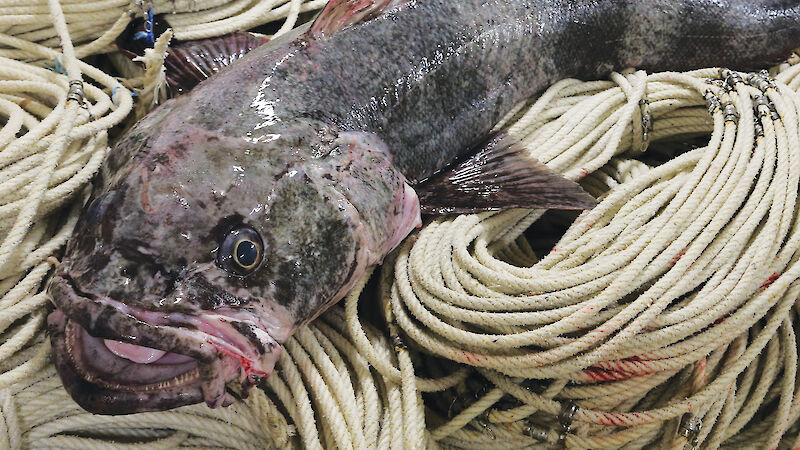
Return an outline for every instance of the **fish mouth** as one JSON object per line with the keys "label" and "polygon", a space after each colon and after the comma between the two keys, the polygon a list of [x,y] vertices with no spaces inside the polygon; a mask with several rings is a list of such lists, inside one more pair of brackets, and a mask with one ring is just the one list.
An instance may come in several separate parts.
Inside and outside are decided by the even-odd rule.
{"label": "fish mouth", "polygon": [[236,379],[242,383],[241,395],[246,396],[250,388],[270,374],[282,348],[264,331],[258,329],[250,318],[240,312],[235,318],[221,313],[203,311],[196,314],[146,311],[106,297],[92,296],[79,291],[66,273],[58,272],[51,281],[47,291],[58,308],[47,317],[56,368],[68,393],[82,407],[91,413],[117,415],[149,411],[161,411],[204,401],[211,408],[232,404],[235,398],[225,386]]}
{"label": "fish mouth", "polygon": [[68,318],[59,310],[55,310],[48,318],[56,366],[65,388],[74,400],[83,408],[92,413],[111,415],[163,410],[201,402],[203,397],[197,359],[171,352],[159,360],[148,363],[137,363],[113,353],[105,344],[106,340],[89,335],[83,327]]}

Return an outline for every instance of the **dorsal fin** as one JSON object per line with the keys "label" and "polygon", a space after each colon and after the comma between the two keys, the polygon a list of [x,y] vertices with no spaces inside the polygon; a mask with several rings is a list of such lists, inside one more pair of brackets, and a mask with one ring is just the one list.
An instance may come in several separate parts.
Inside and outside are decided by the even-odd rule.
{"label": "dorsal fin", "polygon": [[369,20],[391,10],[401,4],[408,2],[410,0],[330,0],[314,22],[309,32],[313,36],[327,35],[335,33],[349,26]]}
{"label": "dorsal fin", "polygon": [[166,70],[166,79],[175,96],[191,90],[194,86],[203,81],[242,57],[251,50],[265,43],[268,39],[245,32],[235,32],[230,34],[218,37],[195,40],[179,43],[169,48],[164,63]]}
{"label": "dorsal fin", "polygon": [[418,195],[422,212],[429,214],[456,214],[515,208],[546,209],[588,209],[594,207],[597,201],[576,183],[557,174],[533,157],[513,138],[504,132],[492,138],[472,157],[430,178],[414,188]]}

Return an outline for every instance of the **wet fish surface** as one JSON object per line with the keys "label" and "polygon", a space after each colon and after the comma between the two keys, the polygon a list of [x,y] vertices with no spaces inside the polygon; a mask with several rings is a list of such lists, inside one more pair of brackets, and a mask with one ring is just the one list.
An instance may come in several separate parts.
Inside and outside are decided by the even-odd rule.
{"label": "wet fish surface", "polygon": [[213,408],[235,401],[225,384],[239,380],[243,393],[269,375],[290,335],[344,296],[369,267],[376,265],[420,223],[420,213],[455,213],[520,207],[581,209],[591,207],[594,201],[572,182],[553,174],[505,135],[491,134],[494,125],[516,105],[562,77],[597,78],[617,69],[681,70],[714,66],[748,70],[781,61],[800,43],[800,1],[760,0],[537,0],[362,0],[332,1],[312,24],[259,47],[182,96],[169,101],[143,119],[116,143],[95,181],[96,187],[47,290],[57,308],[48,318],[56,366],[68,392],[84,409],[106,415],[167,409],[203,401]]}

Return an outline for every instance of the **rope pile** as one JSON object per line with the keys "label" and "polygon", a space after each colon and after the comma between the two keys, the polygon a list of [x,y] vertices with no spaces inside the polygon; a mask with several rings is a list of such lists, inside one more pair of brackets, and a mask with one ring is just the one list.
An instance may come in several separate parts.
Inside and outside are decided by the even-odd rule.
{"label": "rope pile", "polygon": [[[64,22],[67,26],[77,58],[115,51],[114,41],[125,29],[134,17],[145,17],[151,9],[156,13],[167,14],[166,19],[173,31],[176,39],[187,40],[218,36],[236,31],[244,30],[274,21],[284,21],[275,35],[287,31],[296,26],[299,14],[321,8],[327,0],[110,0],[64,0],[60,2]],[[61,41],[60,34],[55,27],[48,0],[34,0],[21,2],[17,0],[0,0],[0,56],[21,60],[42,58],[41,52],[37,50],[37,46],[58,49]]]}
{"label": "rope pile", "polygon": [[[365,277],[345,300],[292,338],[264,389],[224,410],[197,405],[164,412],[115,417],[89,415],[68,398],[49,359],[50,348],[43,329],[47,306],[42,287],[87,195],[86,185],[108,150],[108,129],[131,118],[133,95],[116,79],[78,58],[106,51],[135,11],[145,12],[150,4],[108,1],[83,3],[53,0],[38,6],[0,5],[0,258],[0,447],[119,448],[227,447],[232,448],[505,448],[566,446],[573,448],[691,448],[800,446],[797,346],[800,229],[795,208],[800,172],[800,65],[785,64],[770,74],[743,74],[713,69],[684,73],[616,72],[606,81],[563,80],[511,113],[502,124],[540,159],[601,198],[598,206],[581,214],[520,210],[432,219],[388,258],[369,284]],[[153,2],[156,12],[178,11],[168,19],[177,40],[213,36],[279,19],[279,33],[295,26],[299,13],[320,7],[325,1],[199,1]],[[169,34],[145,57],[148,69],[138,93],[153,96]],[[63,66],[60,74],[41,66],[55,60]]]}
{"label": "rope pile", "polygon": [[[486,384],[471,404],[431,433],[435,438],[462,448],[513,448],[543,440],[578,448],[637,447],[652,443],[683,448],[687,437],[712,449],[724,444],[774,448],[782,441],[796,448],[800,398],[795,395],[797,355],[794,327],[800,271],[795,254],[800,244],[795,206],[800,173],[798,97],[793,91],[799,84],[797,65],[782,73],[775,84],[764,75],[743,75],[708,70],[685,74],[613,74],[611,82],[582,83],[570,80],[555,85],[511,128],[552,167],[575,179],[592,172],[585,184],[604,193],[600,205],[580,216],[547,255],[539,262],[521,235],[542,213],[510,212],[435,220],[402,247],[383,287],[394,320],[407,338],[423,350],[474,368]],[[711,132],[709,143],[652,166],[634,157],[643,142]],[[645,139],[644,128],[631,121],[646,105],[654,126]],[[460,424],[482,416],[492,434],[463,429]],[[641,156],[658,157],[657,147]]]}

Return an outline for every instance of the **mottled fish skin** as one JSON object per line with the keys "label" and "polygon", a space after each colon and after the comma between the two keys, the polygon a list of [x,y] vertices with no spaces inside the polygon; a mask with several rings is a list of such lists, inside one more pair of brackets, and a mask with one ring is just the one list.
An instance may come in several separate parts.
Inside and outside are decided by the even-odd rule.
{"label": "mottled fish skin", "polygon": [[[297,327],[308,322],[345,294],[369,266],[376,264],[419,223],[419,207],[412,187],[466,155],[515,104],[567,75],[592,78],[627,66],[679,70],[709,66],[748,68],[776,61],[800,42],[800,2],[729,0],[631,1],[411,0],[370,21],[318,37],[302,34],[308,27],[264,45],[178,99],[171,100],[136,125],[117,143],[102,170],[93,200],[84,213],[49,290],[59,311],[92,334],[191,356],[199,362],[201,384],[193,384],[185,404],[204,399],[211,407],[226,403],[224,383],[238,377],[251,384],[271,371],[283,343]],[[233,276],[214,263],[222,241],[231,228],[244,224],[258,231],[265,245],[264,260],[251,276]],[[181,401],[114,395],[113,389],[103,391],[103,405],[87,398],[92,387],[85,384],[69,392],[85,407],[104,413],[123,413],[177,406]],[[60,372],[75,385],[67,350],[56,344]],[[57,314],[50,319],[54,339],[66,339],[68,321]]]}
{"label": "mottled fish skin", "polygon": [[[321,41],[296,41],[277,67],[267,70],[265,89],[240,93],[235,104],[244,106],[242,121],[220,116],[228,133],[251,133],[255,137],[270,135],[270,128],[253,130],[265,121],[249,107],[253,94],[260,95],[260,104],[274,104],[273,117],[310,117],[338,130],[356,129],[375,132],[385,141],[397,165],[412,184],[430,176],[482,138],[512,106],[564,77],[596,78],[618,68],[637,67],[652,70],[680,70],[716,66],[745,70],[781,61],[800,39],[800,2],[735,0],[633,0],[553,1],[463,0],[455,1],[411,1],[371,22],[344,30]],[[255,70],[262,69],[274,50],[262,47],[246,58]]]}
{"label": "mottled fish skin", "polygon": [[[292,157],[323,160],[339,132],[354,130],[374,132],[383,140],[392,156],[392,162],[412,185],[447,166],[484,137],[511,107],[557,80],[568,76],[597,77],[615,68],[636,67],[681,70],[710,66],[753,67],[780,60],[800,41],[800,2],[784,2],[782,8],[768,8],[775,3],[745,0],[641,1],[536,1],[465,0],[459,1],[411,1],[373,20],[317,40],[301,38],[284,45],[266,45],[251,52],[233,69],[199,86],[174,114],[179,123],[234,139],[236,152],[254,155],[245,162],[241,154],[216,167],[269,167],[280,172]],[[317,312],[320,305],[305,294],[282,298],[278,302],[296,312],[300,324]]]}

